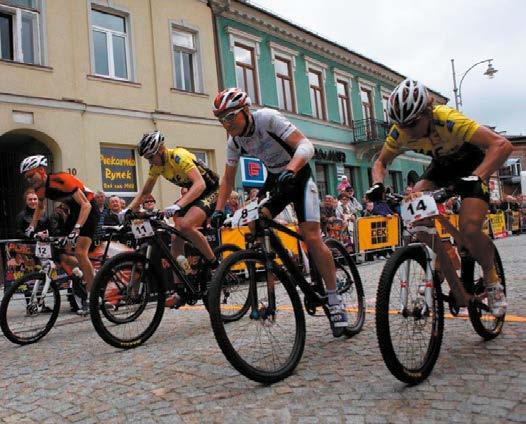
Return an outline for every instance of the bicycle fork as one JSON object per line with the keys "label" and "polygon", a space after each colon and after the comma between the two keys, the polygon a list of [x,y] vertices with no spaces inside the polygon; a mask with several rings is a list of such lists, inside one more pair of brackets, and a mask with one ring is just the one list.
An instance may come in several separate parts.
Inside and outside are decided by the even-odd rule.
{"label": "bicycle fork", "polygon": [[275,279],[270,277],[272,273],[272,259],[269,253],[272,251],[269,233],[269,230],[265,230],[264,239],[265,263],[266,284],[268,300],[266,307],[262,305],[260,307],[257,296],[257,285],[256,270],[253,269],[254,278],[252,279],[254,282],[253,298],[252,303],[252,310],[250,316],[251,319],[261,319],[265,320],[270,319],[274,319],[276,314]]}
{"label": "bicycle fork", "polygon": [[38,278],[33,287],[30,298],[26,307],[29,313],[33,314],[34,313],[40,312],[44,305],[44,299],[50,287],[51,283],[51,279],[49,275],[51,270],[52,266],[50,262],[46,262],[43,267],[42,272],[45,276],[45,282],[39,298],[38,297],[39,289],[40,285],[40,281]]}
{"label": "bicycle fork", "polygon": [[[433,302],[433,278],[436,255],[427,245],[421,245],[424,249],[426,256],[425,262],[426,262],[424,278],[418,287],[418,294],[424,297],[424,304],[422,309],[420,312],[421,316],[425,315],[432,308]],[[403,265],[401,270],[400,293],[400,314],[408,311],[409,292],[410,266],[410,261],[406,261]]]}

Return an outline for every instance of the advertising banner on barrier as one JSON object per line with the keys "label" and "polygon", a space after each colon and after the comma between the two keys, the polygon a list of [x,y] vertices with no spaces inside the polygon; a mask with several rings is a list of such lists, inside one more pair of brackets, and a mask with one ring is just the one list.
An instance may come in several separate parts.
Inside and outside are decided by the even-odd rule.
{"label": "advertising banner on barrier", "polygon": [[520,231],[520,212],[518,211],[513,211],[511,215],[511,230],[514,234],[515,233]]}
{"label": "advertising banner on barrier", "polygon": [[[448,238],[452,236],[447,230],[440,222],[439,219],[435,220],[435,226],[437,230],[438,235],[442,238]],[[453,226],[458,229],[459,227],[459,216],[456,214],[452,214],[450,215],[444,215]]]}
{"label": "advertising banner on barrier", "polygon": [[494,238],[502,238],[507,237],[508,234],[506,229],[505,216],[504,212],[500,212],[495,214],[489,214],[489,220],[493,237]]}
{"label": "advertising banner on barrier", "polygon": [[373,250],[397,246],[400,240],[399,219],[397,216],[389,217],[384,217],[379,216],[375,217],[363,217],[358,219],[356,225],[357,229],[358,247],[358,252],[363,252],[369,250]]}

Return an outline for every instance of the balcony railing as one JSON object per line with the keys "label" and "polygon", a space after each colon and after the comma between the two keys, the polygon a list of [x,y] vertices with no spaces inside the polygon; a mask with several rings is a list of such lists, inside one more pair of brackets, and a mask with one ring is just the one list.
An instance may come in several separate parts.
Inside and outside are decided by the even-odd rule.
{"label": "balcony railing", "polygon": [[361,120],[353,120],[353,130],[354,142],[370,142],[379,141],[383,142],[385,139],[389,130],[389,125],[387,122],[374,119],[365,119]]}

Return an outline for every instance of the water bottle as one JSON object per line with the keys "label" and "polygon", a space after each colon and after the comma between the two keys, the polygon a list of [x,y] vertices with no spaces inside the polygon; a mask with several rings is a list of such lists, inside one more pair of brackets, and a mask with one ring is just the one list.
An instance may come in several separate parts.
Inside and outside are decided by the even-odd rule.
{"label": "water bottle", "polygon": [[179,255],[176,259],[176,261],[181,268],[184,272],[185,274],[189,274],[191,270],[191,266],[188,261],[186,257],[183,255]]}

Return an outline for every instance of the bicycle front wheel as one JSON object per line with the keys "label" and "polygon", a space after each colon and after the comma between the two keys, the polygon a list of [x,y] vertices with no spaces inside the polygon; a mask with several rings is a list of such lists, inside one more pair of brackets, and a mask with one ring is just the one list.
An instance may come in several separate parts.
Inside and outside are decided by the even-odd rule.
{"label": "bicycle front wheel", "polygon": [[[249,379],[266,384],[272,384],[285,378],[291,374],[301,359],[305,342],[305,319],[300,299],[294,286],[285,272],[273,264],[270,270],[266,269],[266,259],[263,253],[245,250],[233,254],[223,261],[214,276],[209,292],[209,307],[211,322],[215,337],[224,355],[234,368]],[[237,305],[232,303],[226,304],[222,301],[224,285],[230,283],[228,277],[233,274],[237,275],[237,284],[245,286],[250,299],[249,310],[235,321],[227,322],[222,318],[226,315],[230,315],[244,308],[244,302]]]}
{"label": "bicycle front wheel", "polygon": [[144,343],[154,334],[162,319],[166,294],[163,282],[157,276],[151,266],[147,267],[148,260],[145,256],[137,252],[126,252],[115,256],[107,262],[96,275],[90,295],[90,313],[92,322],[99,336],[106,342],[114,347],[127,349],[136,347]]}
{"label": "bicycle front wheel", "polygon": [[0,326],[5,336],[12,342],[21,345],[34,343],[41,339],[50,331],[57,319],[60,309],[60,291],[52,280],[48,290],[44,293],[43,291],[46,279],[46,274],[39,272],[35,272],[24,276],[16,281],[6,292],[0,305]]}
{"label": "bicycle front wheel", "polygon": [[[501,317],[496,317],[489,311],[475,304],[471,303],[468,307],[468,311],[471,323],[477,334],[486,340],[490,340],[495,338],[501,333],[505,319],[505,315]],[[482,268],[477,262],[470,258],[462,258],[462,266],[464,271],[463,274],[472,276],[472,282],[464,282],[466,286],[471,287],[470,291],[478,297],[483,303],[487,305],[487,298],[485,291]],[[494,246],[494,262],[500,281],[504,288],[506,294],[506,286],[504,270],[498,250]],[[465,267],[471,268],[465,271]]]}
{"label": "bicycle front wheel", "polygon": [[355,263],[345,248],[339,241],[332,239],[328,239],[324,241],[329,248],[335,263],[336,271],[336,278],[338,294],[342,296],[349,322],[349,324],[344,331],[344,336],[351,337],[357,334],[362,330],[365,320],[365,296],[360,276]]}
{"label": "bicycle front wheel", "polygon": [[[225,275],[222,284],[222,295],[221,299],[222,305],[222,319],[227,322],[239,320],[250,308],[249,287],[244,280],[240,273],[235,270]],[[224,261],[231,254],[241,250],[238,246],[231,244],[226,244],[220,246],[213,251],[220,262]]]}
{"label": "bicycle front wheel", "polygon": [[418,384],[427,378],[431,372],[438,358],[443,335],[444,319],[444,312],[442,294],[440,285],[437,281],[433,281],[431,305],[427,304],[425,297],[425,281],[426,255],[424,249],[420,246],[408,246],[400,249],[387,261],[380,278],[376,303],[376,326],[378,342],[385,364],[395,377],[408,384]]}

